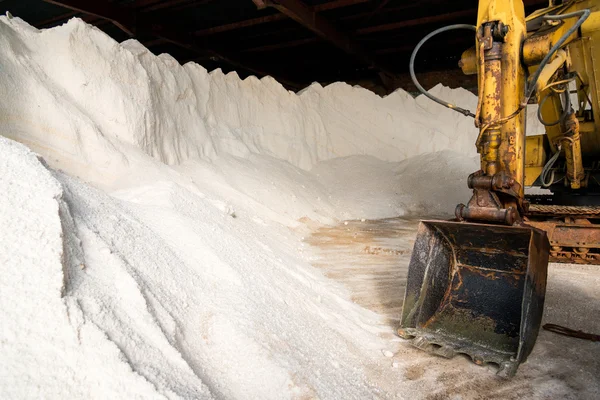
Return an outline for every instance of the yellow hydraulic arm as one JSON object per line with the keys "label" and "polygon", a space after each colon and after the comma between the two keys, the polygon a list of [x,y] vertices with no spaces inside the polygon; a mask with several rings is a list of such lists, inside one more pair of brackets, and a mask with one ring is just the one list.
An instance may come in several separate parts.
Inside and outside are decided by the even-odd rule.
{"label": "yellow hydraulic arm", "polygon": [[[519,217],[529,224],[547,232],[552,246],[550,251],[551,259],[558,262],[600,263],[600,228],[598,222],[600,215],[600,109],[599,64],[594,61],[600,59],[600,13],[598,0],[555,2],[523,19],[521,1],[481,0],[479,8],[477,46],[463,53],[460,65],[466,74],[478,73],[481,109],[494,109],[493,103],[514,105],[515,99],[520,98],[519,109],[532,102],[539,105],[538,118],[545,127],[545,135],[531,135],[525,138],[523,114],[513,118],[505,107],[499,109],[502,117],[511,119],[490,134],[488,114],[482,113],[474,122],[480,126],[480,138],[477,143],[482,161],[482,174],[489,176],[493,173],[487,164],[500,153],[502,170],[521,185],[518,202]],[[502,86],[495,96],[489,89],[496,83],[490,76],[497,72],[487,64],[499,65],[485,59],[486,50],[478,32],[492,21],[509,25],[523,34],[517,53],[509,53],[501,64]],[[541,186],[555,192],[553,197],[532,196],[533,204],[529,204],[522,191],[524,186]],[[503,195],[498,193],[499,199],[508,209],[513,203]],[[505,50],[512,37],[507,34],[502,46]],[[522,74],[530,75],[528,82],[523,87]],[[476,219],[463,211],[459,218]],[[496,153],[497,138],[501,138]]]}
{"label": "yellow hydraulic arm", "polygon": [[[523,0],[480,0],[476,26],[453,25],[433,31],[417,45],[411,58],[410,71],[416,86],[429,98],[474,119],[479,131],[476,145],[480,158],[480,169],[468,177],[468,185],[474,192],[467,204],[459,204],[455,211],[456,219],[451,221],[421,221],[410,261],[399,334],[423,350],[447,357],[460,353],[467,354],[478,364],[496,364],[499,374],[511,377],[534,347],[542,318],[549,257],[557,261],[600,263],[600,228],[594,223],[599,220],[600,188],[596,176],[600,169],[600,139],[598,100],[594,55],[600,56],[600,12],[594,12],[600,0],[551,2],[548,7],[525,18]],[[453,29],[472,29],[475,33],[475,46],[463,53],[460,65],[464,72],[478,75],[478,106],[473,112],[445,102],[426,92],[419,84],[414,72],[414,60],[419,49],[430,37]],[[545,135],[526,137],[525,109],[529,103],[539,103],[539,120],[545,127]],[[550,199],[526,198],[525,187],[531,185],[547,187],[555,193]]]}

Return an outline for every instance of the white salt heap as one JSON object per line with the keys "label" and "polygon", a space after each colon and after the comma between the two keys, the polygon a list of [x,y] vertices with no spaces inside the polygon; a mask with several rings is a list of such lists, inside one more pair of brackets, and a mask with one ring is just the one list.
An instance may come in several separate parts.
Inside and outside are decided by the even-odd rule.
{"label": "white salt heap", "polygon": [[[475,155],[473,140],[476,131],[471,120],[424,99],[416,101],[403,90],[382,98],[369,91],[339,83],[324,88],[315,83],[298,95],[286,90],[271,78],[240,80],[235,72],[224,76],[219,69],[210,73],[200,66],[191,62],[182,67],[169,55],[155,56],[134,39],[118,44],[100,31],[75,18],[61,27],[40,31],[16,19],[3,19],[1,46],[7,50],[2,59],[3,71],[12,78],[2,84],[4,115],[2,125],[8,137],[18,138],[36,151],[46,150],[46,157],[51,165],[103,184],[113,183],[122,173],[122,164],[130,157],[124,145],[128,144],[169,165],[180,164],[187,160],[212,160],[221,155],[244,157],[256,154],[277,158],[308,171],[319,161],[360,154],[374,156],[385,161],[401,161],[410,156],[445,150]],[[439,95],[473,109],[477,99],[464,90],[449,90],[438,86]],[[82,163],[94,166],[84,169]]]}
{"label": "white salt heap", "polygon": [[[310,225],[347,219],[380,218],[402,215],[442,215],[469,197],[465,177],[477,168],[473,121],[422,98],[415,99],[400,90],[382,99],[366,90],[339,83],[324,88],[316,84],[295,95],[270,78],[240,80],[235,73],[208,72],[193,62],[181,67],[170,55],[155,56],[133,39],[120,44],[78,19],[49,30],[39,31],[17,18],[0,17],[0,180],[0,327],[0,398],[327,398],[424,397],[440,385],[440,375],[429,374],[414,382],[401,375],[409,360],[387,358],[401,345],[390,340],[392,330],[380,316],[353,303],[347,290],[311,266],[312,252],[301,242]],[[535,396],[568,397],[574,389],[549,373],[554,366],[533,364],[530,374],[540,381]],[[439,96],[473,110],[477,99],[467,91],[435,87]],[[430,360],[418,351],[406,350],[414,360]],[[481,375],[479,367],[461,365],[462,371]],[[378,374],[383,363],[390,363],[389,377]],[[587,396],[599,387],[577,388]]]}

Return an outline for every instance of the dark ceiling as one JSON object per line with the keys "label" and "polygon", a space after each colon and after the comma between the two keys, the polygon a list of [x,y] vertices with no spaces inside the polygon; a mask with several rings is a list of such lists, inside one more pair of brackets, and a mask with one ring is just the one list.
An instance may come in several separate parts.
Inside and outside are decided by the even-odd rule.
{"label": "dark ceiling", "polygon": [[[79,17],[103,30],[119,42],[134,36],[156,54],[169,53],[183,63],[193,60],[209,70],[220,68],[226,71],[236,70],[241,77],[272,75],[290,89],[300,89],[315,81],[325,84],[335,81],[357,83],[379,92],[388,92],[396,87],[413,88],[407,73],[411,50],[421,38],[434,29],[454,23],[475,23],[477,0],[427,0],[417,1],[395,0],[108,0],[0,0],[0,11],[8,11],[39,28],[47,28],[61,24],[73,17]],[[443,81],[451,86],[462,86],[472,89],[475,84],[473,77],[463,77],[457,65],[461,52],[472,45],[473,35],[467,31],[454,31],[434,39],[421,50],[416,66],[427,87]],[[525,0],[527,12],[546,5],[548,0]]]}

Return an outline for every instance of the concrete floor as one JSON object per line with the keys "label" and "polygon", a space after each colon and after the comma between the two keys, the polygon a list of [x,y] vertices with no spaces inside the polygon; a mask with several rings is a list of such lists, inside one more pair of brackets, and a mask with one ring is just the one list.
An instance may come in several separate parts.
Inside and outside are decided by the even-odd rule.
{"label": "concrete floor", "polygon": [[[450,360],[427,354],[413,348],[404,341],[389,337],[397,344],[393,360],[398,360],[403,368],[390,369],[388,364],[382,365],[373,373],[379,378],[386,398],[411,398],[414,388],[422,388],[422,398],[432,399],[453,398],[470,399],[499,398],[551,398],[600,399],[600,343],[572,338],[541,330],[535,347],[527,362],[521,365],[516,377],[511,380],[498,378],[490,367],[477,367],[466,358],[456,357]],[[319,227],[306,240],[318,256],[313,264],[324,271],[325,275],[344,284],[350,291],[354,302],[381,315],[384,322],[395,330],[398,326],[410,256],[419,221],[399,218],[390,219],[346,221],[338,225]],[[600,335],[600,266],[550,264],[543,323],[553,323]]]}

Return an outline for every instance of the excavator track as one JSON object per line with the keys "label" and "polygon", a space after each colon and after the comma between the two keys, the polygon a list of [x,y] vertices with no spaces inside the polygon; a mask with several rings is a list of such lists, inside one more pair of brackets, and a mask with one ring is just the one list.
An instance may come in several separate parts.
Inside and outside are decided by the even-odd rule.
{"label": "excavator track", "polygon": [[527,214],[529,216],[538,216],[563,217],[592,218],[600,218],[600,206],[580,206],[558,205],[549,205],[531,204]]}
{"label": "excavator track", "polygon": [[586,264],[600,264],[600,216],[600,205],[569,205],[553,204],[552,196],[533,196],[528,198],[530,204],[526,216],[527,224],[546,231],[550,242],[550,262]]}

